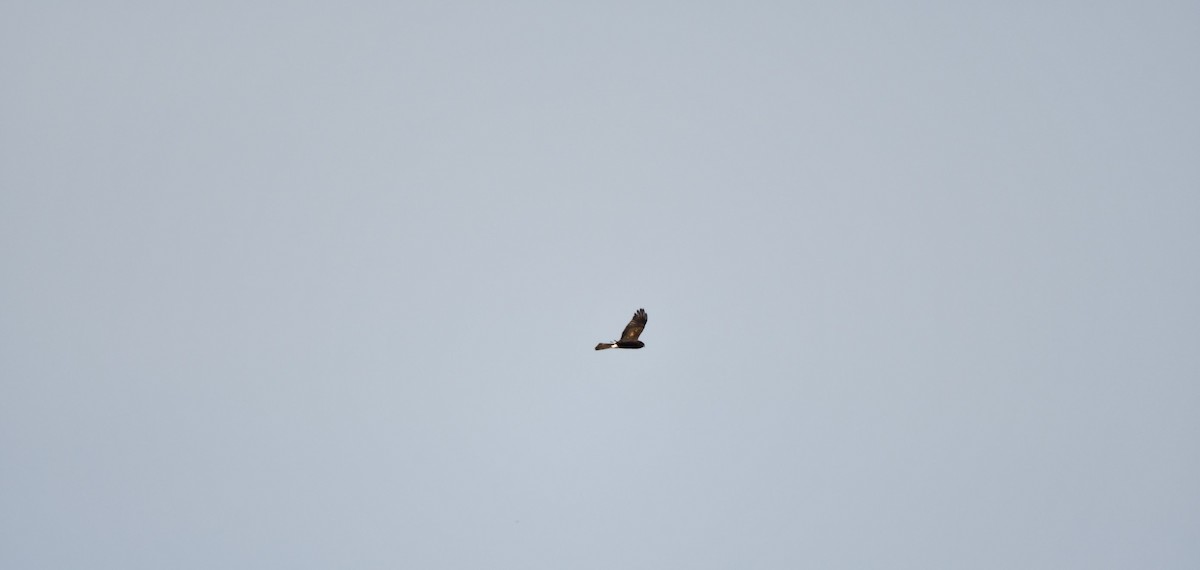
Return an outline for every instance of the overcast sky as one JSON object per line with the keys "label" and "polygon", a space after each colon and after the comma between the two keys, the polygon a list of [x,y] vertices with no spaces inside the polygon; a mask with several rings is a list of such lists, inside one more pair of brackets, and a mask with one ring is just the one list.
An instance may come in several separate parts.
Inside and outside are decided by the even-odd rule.
{"label": "overcast sky", "polygon": [[[1197,569],[1200,559],[1200,7],[1191,2],[478,2],[4,2],[0,13],[0,567],[16,569],[573,569],[748,568]],[[595,343],[613,340],[639,306],[650,313],[642,350],[593,351]]]}

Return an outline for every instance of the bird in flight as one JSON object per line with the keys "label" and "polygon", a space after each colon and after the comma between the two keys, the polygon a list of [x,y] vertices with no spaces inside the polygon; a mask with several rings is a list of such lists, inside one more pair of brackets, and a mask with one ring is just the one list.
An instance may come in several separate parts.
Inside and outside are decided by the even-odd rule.
{"label": "bird in flight", "polygon": [[644,309],[638,309],[624,329],[619,340],[608,343],[601,343],[596,345],[595,350],[602,350],[612,348],[619,348],[638,349],[643,347],[645,344],[638,339],[646,325],[648,319],[647,314]]}

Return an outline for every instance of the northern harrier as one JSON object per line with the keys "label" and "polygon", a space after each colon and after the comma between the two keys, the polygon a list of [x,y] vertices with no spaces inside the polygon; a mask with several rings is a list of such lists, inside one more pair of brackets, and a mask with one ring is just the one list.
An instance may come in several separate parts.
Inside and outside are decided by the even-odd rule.
{"label": "northern harrier", "polygon": [[643,309],[638,309],[623,331],[619,340],[609,343],[601,343],[595,346],[595,350],[600,350],[612,348],[619,348],[638,349],[643,347],[645,344],[638,339],[646,325],[648,319],[647,314]]}

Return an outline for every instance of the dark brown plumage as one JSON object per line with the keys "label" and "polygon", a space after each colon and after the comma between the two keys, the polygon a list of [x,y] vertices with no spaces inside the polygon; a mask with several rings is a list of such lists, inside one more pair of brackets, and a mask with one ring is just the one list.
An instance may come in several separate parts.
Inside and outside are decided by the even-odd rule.
{"label": "dark brown plumage", "polygon": [[608,343],[601,343],[595,346],[595,350],[601,350],[611,348],[620,348],[639,349],[646,345],[638,339],[645,327],[648,320],[648,316],[644,309],[638,309],[623,331],[619,340]]}

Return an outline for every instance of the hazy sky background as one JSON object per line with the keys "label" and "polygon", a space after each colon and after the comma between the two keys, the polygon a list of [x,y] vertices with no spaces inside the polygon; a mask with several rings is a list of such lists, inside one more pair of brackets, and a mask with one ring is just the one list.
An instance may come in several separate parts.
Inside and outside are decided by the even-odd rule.
{"label": "hazy sky background", "polygon": [[[1193,2],[743,2],[289,3],[243,2],[4,2],[0,18],[0,567],[16,569],[418,568],[627,569],[692,568],[1200,568],[1200,7]],[[596,342],[612,340],[639,306],[650,312],[643,351],[592,351]]]}

